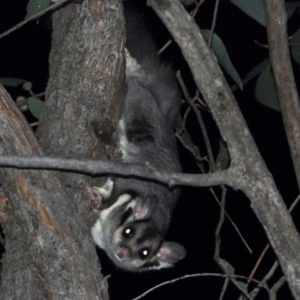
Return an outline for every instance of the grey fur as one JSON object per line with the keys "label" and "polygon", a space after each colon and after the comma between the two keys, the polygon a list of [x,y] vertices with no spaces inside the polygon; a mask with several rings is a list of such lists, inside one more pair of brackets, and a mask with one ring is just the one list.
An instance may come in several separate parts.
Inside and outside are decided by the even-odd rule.
{"label": "grey fur", "polygon": [[[125,10],[127,37],[126,46],[130,54],[138,62],[138,67],[129,72],[127,78],[127,93],[118,131],[119,149],[123,154],[123,162],[146,164],[157,170],[171,173],[181,171],[173,129],[175,120],[180,106],[180,99],[174,75],[170,67],[160,62],[156,50],[155,44],[149,35],[139,14],[129,8]],[[168,187],[155,181],[123,178],[110,178],[103,187],[89,190],[90,199],[111,204],[108,208],[102,210],[96,223],[91,230],[95,243],[105,251],[118,267],[132,271],[142,271],[167,267],[186,256],[184,247],[176,243],[163,241],[164,237],[169,225],[172,213],[180,192],[177,188],[172,190]]]}

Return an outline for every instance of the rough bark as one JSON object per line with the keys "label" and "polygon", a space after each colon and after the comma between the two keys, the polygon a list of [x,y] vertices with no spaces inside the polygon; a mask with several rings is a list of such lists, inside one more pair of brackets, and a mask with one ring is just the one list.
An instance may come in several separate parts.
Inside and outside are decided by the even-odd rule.
{"label": "rough bark", "polygon": [[201,35],[200,31],[194,21],[187,13],[178,0],[148,0],[166,25],[181,48],[182,52],[190,67],[196,83],[207,103],[224,139],[227,143],[231,158],[231,165],[229,171],[233,179],[230,186],[243,190],[250,200],[252,208],[259,219],[265,230],[271,245],[275,252],[295,298],[300,300],[300,254],[298,250],[300,246],[300,238],[280,194],[276,187],[273,179],[260,155],[243,117],[220,69],[214,56]]}
{"label": "rough bark", "polygon": [[[112,136],[119,116],[124,90],[124,61],[123,57],[124,33],[124,23],[121,3],[117,0],[106,0],[98,1],[86,0],[82,5],[71,4],[56,12],[53,17],[53,38],[50,59],[50,77],[47,89],[45,107],[39,123],[38,136],[42,150],[37,143],[32,132],[18,110],[11,101],[5,91],[1,88],[0,136],[1,140],[0,154],[35,155],[47,154],[64,157],[104,159],[116,157]],[[100,273],[100,267],[90,235],[86,216],[85,185],[91,185],[91,178],[84,175],[46,171],[10,169],[0,169],[1,183],[9,197],[12,213],[5,228],[6,238],[6,253],[3,263],[1,290],[1,299],[108,299],[107,286]]]}
{"label": "rough bark", "polygon": [[[1,183],[9,199],[9,205],[10,209],[9,220],[4,228],[5,232],[5,246],[6,252],[2,262],[1,299],[107,299],[107,291],[99,270],[99,266],[93,244],[83,217],[77,213],[74,199],[67,197],[64,185],[54,172],[0,168]],[[4,89],[0,85],[0,153],[42,155],[42,152],[31,130],[23,116]]]}
{"label": "rough bark", "polygon": [[[38,136],[46,154],[50,154],[59,157],[69,157],[103,159],[114,158],[114,149],[111,137],[119,117],[124,89],[124,68],[123,49],[125,38],[124,20],[122,14],[122,6],[120,1],[102,0],[104,1],[86,1],[81,5],[72,4],[56,12],[53,16],[53,25],[52,44],[50,56],[50,77],[46,93],[46,101],[44,110],[39,121]],[[76,176],[71,184],[78,185],[80,180]],[[64,175],[64,180],[68,179]]]}

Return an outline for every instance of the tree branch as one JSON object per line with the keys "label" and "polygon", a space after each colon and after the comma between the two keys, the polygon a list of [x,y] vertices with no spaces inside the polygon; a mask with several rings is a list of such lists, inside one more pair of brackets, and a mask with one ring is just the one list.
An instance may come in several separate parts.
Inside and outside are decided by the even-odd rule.
{"label": "tree branch", "polygon": [[59,2],[55,3],[42,11],[39,12],[31,16],[13,27],[6,31],[1,34],[0,35],[0,39],[10,34],[16,30],[27,24],[29,22],[42,16],[48,12],[56,9],[63,5],[64,3],[69,2],[71,1],[69,0],[60,0]]}
{"label": "tree branch", "polygon": [[181,3],[177,0],[149,0],[149,2],[166,25],[181,49],[183,54],[189,65],[197,85],[206,101],[223,137],[227,144],[231,157],[231,167],[235,171],[234,186],[242,189],[250,199],[252,208],[262,224],[267,234],[269,240],[279,260],[295,299],[300,299],[300,287],[299,283],[300,277],[300,254],[298,250],[300,246],[300,240],[299,235],[276,187],[273,179],[260,155],[253,139],[237,105],[232,93],[226,82],[214,56],[201,35],[199,28],[184,9]]}
{"label": "tree branch", "polygon": [[119,175],[129,177],[137,177],[151,179],[167,184],[170,186],[178,185],[201,186],[210,186],[224,184],[231,184],[230,179],[233,172],[228,170],[207,174],[188,174],[174,173],[172,174],[159,172],[146,163],[144,165],[124,163],[116,161],[106,161],[82,159],[68,159],[40,156],[18,156],[0,155],[0,166],[24,169],[36,169],[70,171],[95,175]]}
{"label": "tree branch", "polygon": [[265,6],[266,12],[269,52],[274,76],[276,83],[279,102],[286,133],[291,153],[299,189],[300,191],[300,104],[292,68],[288,43],[287,26],[287,18],[285,4],[285,0],[265,0]]}

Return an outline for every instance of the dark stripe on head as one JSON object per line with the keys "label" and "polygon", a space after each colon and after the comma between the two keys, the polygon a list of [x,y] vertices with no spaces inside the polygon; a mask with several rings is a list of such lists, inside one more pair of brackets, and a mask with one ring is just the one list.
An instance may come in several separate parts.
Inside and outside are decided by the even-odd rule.
{"label": "dark stripe on head", "polygon": [[119,226],[123,225],[132,215],[133,211],[132,212],[132,208],[128,208],[123,214],[121,218],[121,220]]}
{"label": "dark stripe on head", "polygon": [[137,240],[137,244],[139,244],[143,243],[147,240],[151,240],[155,238],[159,235],[158,231],[154,228],[146,226],[148,227],[143,228],[145,229],[140,233],[140,237]]}

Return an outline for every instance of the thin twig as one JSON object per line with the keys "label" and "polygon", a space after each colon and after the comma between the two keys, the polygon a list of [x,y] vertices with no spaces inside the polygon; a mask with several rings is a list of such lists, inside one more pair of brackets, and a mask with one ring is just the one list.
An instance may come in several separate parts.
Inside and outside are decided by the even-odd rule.
{"label": "thin twig", "polygon": [[[269,243],[264,249],[261,254],[254,268],[251,273],[247,282],[247,285],[251,280],[251,279],[254,275],[260,262],[261,262],[265,254],[270,247]],[[264,283],[265,283],[272,277],[276,270],[279,265],[278,261],[275,261],[273,265],[269,271],[265,276],[262,281]],[[300,200],[300,196],[299,194],[292,204],[289,209],[288,212],[291,213]],[[250,292],[251,296],[256,297],[261,288],[261,287],[259,284],[251,293]]]}
{"label": "thin twig", "polygon": [[221,292],[219,299],[220,300],[222,300],[223,299],[229,283],[230,281],[230,279],[229,278],[225,278],[225,279]]}
{"label": "thin twig", "polygon": [[170,39],[158,50],[157,54],[158,56],[162,54],[161,53],[174,41]]}
{"label": "thin twig", "polygon": [[[194,110],[198,118],[198,121],[201,127],[202,133],[203,131],[203,136],[206,137],[205,140],[206,146],[209,153],[209,148],[211,153],[210,160],[210,164],[214,166],[214,160],[212,154],[210,142],[208,136],[207,130],[202,117],[200,111],[195,107],[194,102],[191,98],[184,82],[181,76],[179,70],[177,73],[177,77],[178,79],[186,100]],[[202,161],[206,158],[202,158],[197,155],[196,154],[193,148],[185,144],[184,142],[179,135],[180,134],[176,134],[177,138],[181,141],[185,148],[190,151],[195,158],[197,162],[197,164],[202,172],[204,173],[204,171],[202,167],[198,162],[198,161]],[[251,254],[252,254],[252,250],[251,249],[241,234],[238,228],[226,211],[225,210],[225,214],[228,219],[236,230],[242,241],[250,253]],[[221,204],[218,198],[215,194],[213,189],[211,187],[210,190],[212,193],[218,204],[221,205]],[[196,98],[200,103],[199,95],[199,91],[197,90],[195,99]],[[187,117],[187,114],[184,116]]]}
{"label": "thin twig", "polygon": [[208,174],[192,174],[170,173],[172,174],[157,171],[149,163],[141,164],[124,163],[116,161],[108,161],[83,159],[63,158],[40,156],[28,156],[6,155],[0,155],[0,167],[26,169],[41,169],[48,170],[71,171],[92,174],[113,175],[111,174],[127,177],[147,178],[167,184],[171,187],[175,185],[204,186],[220,185],[223,184],[234,185],[231,181],[235,173],[234,169],[229,169]]}
{"label": "thin twig", "polygon": [[201,171],[204,173],[204,169],[201,167],[200,163],[203,161],[207,161],[208,165],[209,164],[209,160],[205,157],[200,157],[200,156],[196,154],[195,150],[190,146],[186,144],[180,135],[181,134],[175,133],[175,135],[177,138],[181,143],[193,156],[196,160],[197,163]]}
{"label": "thin twig", "polygon": [[[228,263],[222,259],[220,257],[221,239],[220,234],[222,226],[224,222],[226,197],[227,190],[225,186],[221,186],[222,190],[222,195],[221,206],[219,223],[218,224],[215,233],[215,245],[216,243],[215,250],[214,259],[219,265],[225,273],[229,277],[231,272],[228,268],[227,265]],[[232,282],[240,291],[242,293],[249,299],[253,299],[250,294],[247,293],[243,288],[237,281],[236,278],[232,277],[230,278]]]}
{"label": "thin twig", "polygon": [[278,291],[286,281],[286,280],[285,276],[283,276],[272,286],[274,287],[272,287],[270,292],[275,294],[276,295]]}
{"label": "thin twig", "polygon": [[38,126],[39,122],[37,121],[38,122],[34,122],[29,124],[31,128],[32,127]]}
{"label": "thin twig", "polygon": [[0,35],[0,39],[11,33],[16,30],[20,28],[29,22],[40,17],[49,11],[53,10],[59,7],[63,4],[70,1],[71,0],[62,0],[50,6],[44,10],[37,13],[31,16],[27,19],[19,23],[5,32],[1,34]]}
{"label": "thin twig", "polygon": [[299,194],[290,207],[288,211],[290,214],[299,202],[300,200],[300,194]]}
{"label": "thin twig", "polygon": [[[251,255],[253,251],[252,250],[246,241],[243,237],[237,226],[225,209],[225,215],[233,227],[236,231],[238,235],[241,239],[245,246],[249,252]],[[221,207],[221,201],[220,201],[215,193],[214,189],[210,187],[210,191],[217,202]]]}
{"label": "thin twig", "polygon": [[177,133],[179,134],[179,135],[183,133],[185,130],[185,126],[188,115],[190,113],[191,109],[189,106],[184,114],[184,115],[182,119],[182,125],[180,129],[179,128]]}
{"label": "thin twig", "polygon": [[266,253],[270,246],[268,245],[267,245],[262,252],[257,261],[252,271],[251,272],[247,281],[247,284],[249,284],[249,283],[256,272],[258,268]]}
{"label": "thin twig", "polygon": [[222,197],[220,205],[220,218],[215,232],[216,244],[215,251],[215,255],[214,255],[218,262],[219,258],[220,250],[221,240],[220,233],[222,226],[224,222],[224,218],[225,206],[227,189],[224,186],[222,189]]}
{"label": "thin twig", "polygon": [[257,287],[255,287],[255,289],[250,293],[253,298],[255,298],[258,293],[261,289],[262,285],[261,284],[266,284],[267,281],[272,277],[276,270],[279,265],[279,264],[276,260],[275,262],[269,271],[262,280],[260,284],[259,283]]}
{"label": "thin twig", "polygon": [[206,147],[210,163],[211,163],[212,169],[213,170],[215,169],[214,164],[214,160],[211,146],[206,128],[202,117],[200,112],[195,105],[192,100],[189,94],[181,75],[180,71],[179,70],[176,74],[177,78],[184,93],[185,97],[187,101],[194,111],[196,115],[197,119],[202,131]]}
{"label": "thin twig", "polygon": [[200,6],[204,3],[204,0],[200,0],[200,1],[197,2],[197,1],[194,2],[196,6],[190,13],[193,18],[195,17],[198,11]]}
{"label": "thin twig", "polygon": [[[195,9],[190,12],[190,15],[194,18],[198,11],[200,6],[203,4],[204,0],[200,0],[199,2],[195,1],[196,6]],[[159,50],[157,54],[158,56],[162,54],[161,53],[174,41],[171,39],[169,39]]]}
{"label": "thin twig", "polygon": [[214,11],[213,20],[210,33],[209,41],[208,45],[209,45],[210,48],[211,46],[211,45],[213,37],[214,31],[216,26],[216,22],[218,10],[219,4],[219,0],[216,0]]}
{"label": "thin twig", "polygon": [[[180,135],[184,129],[180,129],[175,135],[181,143],[194,157],[198,166],[202,173],[204,173],[204,170],[201,163],[203,161],[207,161],[207,163],[209,163],[208,159],[205,157],[201,157],[198,155],[197,154],[194,148],[186,144]],[[238,235],[241,239],[250,254],[252,254],[252,251],[250,247],[247,243],[245,239],[243,237],[237,226],[228,213],[225,210],[225,215],[228,219],[231,224],[236,231]],[[219,205],[221,205],[219,200],[214,191],[213,188],[209,188],[210,191],[218,204]]]}
{"label": "thin twig", "polygon": [[[196,273],[198,274],[193,274],[185,275],[181,277],[170,280],[159,284],[151,288],[142,294],[137,297],[132,299],[133,300],[138,300],[142,298],[151,292],[163,286],[174,283],[181,280],[197,277],[211,276],[216,277],[227,278],[231,278],[233,277],[237,279],[247,279],[247,277],[238,275],[230,276],[224,274],[214,273]],[[255,279],[251,280],[256,283],[259,283],[259,281]],[[266,286],[263,287],[269,292],[269,288]]]}
{"label": "thin twig", "polygon": [[[196,107],[199,107],[205,111],[209,112],[209,110],[205,102],[200,98],[200,94],[199,90],[196,90],[196,94],[194,98],[193,99],[194,104],[195,102]],[[198,104],[196,102],[197,100]]]}
{"label": "thin twig", "polygon": [[38,94],[33,95],[35,96],[33,97],[40,98],[42,97],[45,96],[45,92],[42,92]]}

